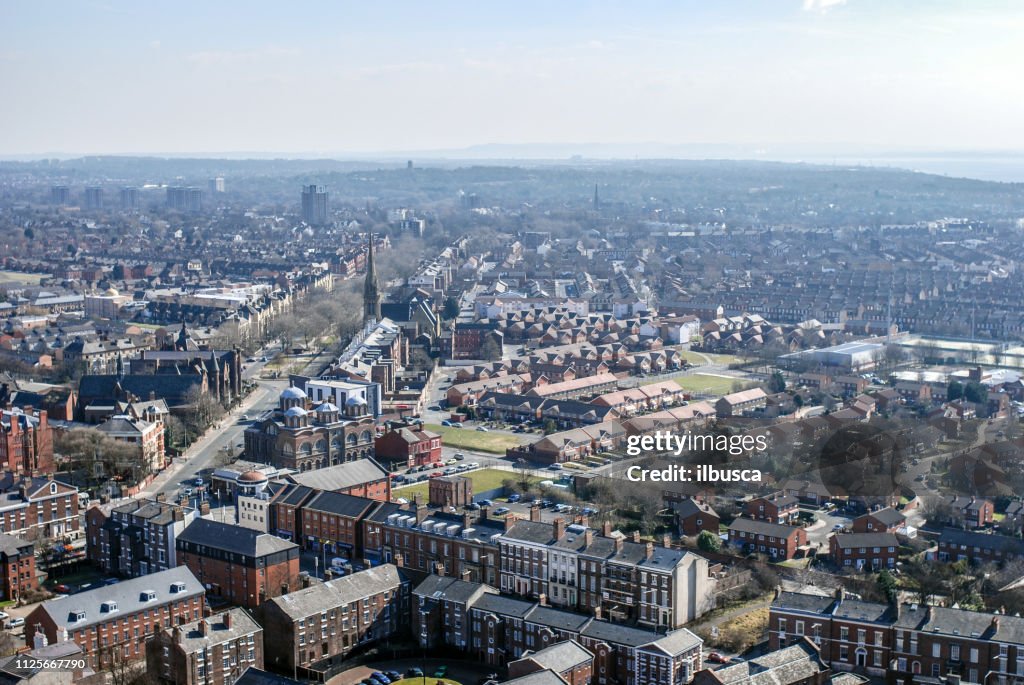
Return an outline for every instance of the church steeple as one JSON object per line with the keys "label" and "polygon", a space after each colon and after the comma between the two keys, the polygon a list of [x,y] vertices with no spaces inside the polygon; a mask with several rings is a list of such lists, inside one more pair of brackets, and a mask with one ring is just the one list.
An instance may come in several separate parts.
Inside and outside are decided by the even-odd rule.
{"label": "church steeple", "polygon": [[368,248],[366,274],[364,285],[364,324],[379,321],[381,317],[381,297],[375,264],[374,253],[373,235],[369,232],[368,241]]}

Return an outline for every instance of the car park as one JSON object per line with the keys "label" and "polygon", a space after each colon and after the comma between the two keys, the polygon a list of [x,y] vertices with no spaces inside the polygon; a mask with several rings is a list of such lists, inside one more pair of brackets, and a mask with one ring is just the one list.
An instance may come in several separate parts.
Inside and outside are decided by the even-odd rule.
{"label": "car park", "polygon": [[443,463],[446,465],[452,465],[456,464],[458,460],[454,458],[450,458]]}

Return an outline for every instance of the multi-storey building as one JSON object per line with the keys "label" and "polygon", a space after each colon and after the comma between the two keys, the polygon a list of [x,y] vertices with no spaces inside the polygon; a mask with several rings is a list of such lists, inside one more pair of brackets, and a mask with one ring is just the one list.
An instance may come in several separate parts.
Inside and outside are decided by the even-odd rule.
{"label": "multi-storey building", "polygon": [[600,533],[582,523],[568,525],[559,517],[551,524],[541,523],[538,516],[532,516],[536,520],[513,521],[498,540],[501,562],[500,587],[502,591],[535,598],[545,597],[550,604],[590,612],[600,608],[604,615],[647,625],[678,628],[713,608],[713,581],[709,576],[707,559],[685,551],[627,539],[620,533],[613,534],[609,524]]}
{"label": "multi-storey building", "polygon": [[391,501],[391,483],[389,473],[371,458],[361,458],[356,460],[306,473],[291,473],[283,477],[286,481],[316,490],[351,495],[384,502]]}
{"label": "multi-storey building", "polygon": [[0,410],[0,466],[6,469],[33,474],[47,473],[53,471],[53,437],[46,410],[37,411],[13,408]]}
{"label": "multi-storey building", "polygon": [[313,226],[317,226],[326,224],[328,220],[328,192],[325,186],[308,185],[310,186],[303,186],[301,193],[301,208],[302,220],[306,223]]}
{"label": "multi-storey building", "polygon": [[221,614],[202,618],[180,625],[160,630],[146,643],[147,672],[161,682],[170,685],[232,685],[249,668],[263,669],[263,630],[243,608],[233,608]]}
{"label": "multi-storey building", "polygon": [[946,528],[941,532],[935,557],[938,561],[951,562],[966,560],[977,563],[1001,563],[1024,558],[1024,541],[1014,537],[950,528]]}
{"label": "multi-storey building", "polygon": [[62,537],[76,534],[80,527],[78,491],[75,487],[48,477],[30,477],[17,475],[10,471],[5,471],[0,478],[0,532],[26,538],[30,536],[48,537]]}
{"label": "multi-storey building", "polygon": [[856,533],[871,533],[880,532],[895,533],[905,526],[906,522],[905,516],[892,508],[888,507],[863,514],[855,518],[852,523],[852,530]]}
{"label": "multi-storey building", "polygon": [[807,533],[802,527],[782,525],[765,521],[759,521],[743,518],[737,518],[730,524],[728,532],[729,543],[738,547],[745,553],[759,553],[767,555],[773,560],[786,560],[794,558],[799,548],[807,545]]}
{"label": "multi-storey building", "polygon": [[791,524],[796,521],[799,515],[799,501],[797,497],[781,493],[776,493],[772,495],[753,498],[746,503],[746,513],[752,519],[785,525]]}
{"label": "multi-storey building", "polygon": [[176,549],[177,536],[198,516],[195,509],[171,503],[152,500],[133,500],[111,509],[108,516],[100,506],[93,506],[85,513],[87,558],[106,573],[130,577],[142,576],[177,566]]}
{"label": "multi-storey building", "polygon": [[353,559],[362,547],[362,520],[377,504],[374,500],[333,492],[320,492],[311,497],[301,508],[300,533],[295,539],[304,549],[320,552],[325,558],[328,554],[340,554]]}
{"label": "multi-storey building", "polygon": [[198,517],[178,535],[176,545],[179,564],[188,567],[207,588],[210,594],[233,604],[253,608],[270,598],[295,590],[299,585],[299,549],[296,544],[257,530]]}
{"label": "multi-storey building", "polygon": [[408,623],[409,587],[396,566],[386,564],[270,599],[259,607],[258,618],[266,633],[275,636],[266,643],[265,661],[268,667],[306,677],[330,668],[332,661],[345,657],[355,648],[380,640],[389,638],[405,630]]}
{"label": "multi-storey building", "polygon": [[411,503],[405,507],[390,503],[382,504],[363,520],[363,541],[365,558],[374,561],[401,563],[408,569],[425,572],[441,572],[445,575],[496,585],[498,578],[498,539],[505,529],[506,522],[490,518],[485,508],[476,519],[467,514],[458,515]]}
{"label": "multi-storey building", "polygon": [[855,671],[871,677],[890,676],[896,681],[938,678],[953,674],[963,682],[980,683],[1013,683],[1024,679],[1024,618],[951,608],[905,604],[888,605],[849,599],[840,590],[835,597],[779,592],[771,605],[769,621],[769,649],[775,650],[806,636],[820,648],[822,659],[836,671]]}
{"label": "multi-storey building", "polygon": [[[694,673],[702,668],[701,639],[686,629],[664,632],[638,628],[602,620],[600,606],[589,616],[547,606],[545,600],[534,602],[496,594],[493,588],[459,581],[451,583],[429,577],[417,589],[412,615],[413,632],[422,647],[453,647],[491,666],[500,666],[532,654],[539,654],[562,643],[573,641],[592,655],[592,682],[596,685],[677,685],[690,681]],[[431,627],[462,619],[459,630],[449,625],[439,633]]]}
{"label": "multi-storey building", "polygon": [[893,533],[878,532],[876,533],[861,533],[835,534],[831,536],[829,542],[831,558],[837,566],[847,569],[852,568],[858,571],[866,569],[876,570],[884,568],[894,569],[898,558],[899,542]]}
{"label": "multi-storey building", "polygon": [[529,652],[519,659],[508,664],[509,676],[516,679],[546,670],[555,673],[566,685],[590,685],[593,677],[593,669],[594,655],[574,640],[555,643],[555,644],[534,652]]}
{"label": "multi-storey building", "polygon": [[165,468],[164,429],[163,423],[159,420],[151,422],[124,415],[115,415],[97,427],[99,431],[116,441],[133,445],[136,451],[136,457],[141,467],[141,472],[147,474]]}
{"label": "multi-storey building", "polygon": [[37,590],[39,586],[35,567],[34,546],[32,542],[28,542],[7,534],[0,534],[0,599],[7,601],[18,601],[24,592]]}
{"label": "multi-storey building", "polygon": [[442,439],[440,435],[416,426],[398,426],[377,438],[375,442],[375,451],[377,459],[383,463],[389,463],[399,468],[404,468],[434,463],[441,460],[442,450]]}
{"label": "multi-storey building", "polygon": [[44,602],[35,608],[25,620],[25,644],[33,646],[36,632],[42,632],[49,643],[70,639],[80,646],[89,665],[95,668],[104,668],[116,663],[138,660],[145,656],[145,641],[158,630],[202,618],[205,608],[205,589],[187,567],[176,567],[171,569],[92,590]]}
{"label": "multi-storey building", "polygon": [[363,395],[352,394],[345,403],[343,409],[329,401],[323,401],[310,409],[306,394],[298,388],[290,387],[281,392],[278,408],[263,415],[244,431],[245,452],[248,459],[302,472],[340,464],[362,458],[373,456],[375,431],[374,420]]}

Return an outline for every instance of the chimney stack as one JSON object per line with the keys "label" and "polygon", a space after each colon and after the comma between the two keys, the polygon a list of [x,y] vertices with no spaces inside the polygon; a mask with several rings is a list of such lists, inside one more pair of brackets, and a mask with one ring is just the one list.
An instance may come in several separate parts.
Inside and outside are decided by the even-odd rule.
{"label": "chimney stack", "polygon": [[209,635],[209,625],[208,620],[205,618],[199,621],[199,626],[201,634],[205,637]]}
{"label": "chimney stack", "polygon": [[531,505],[529,512],[529,520],[532,522],[541,522],[541,511],[539,505]]}
{"label": "chimney stack", "polygon": [[616,554],[622,551],[624,544],[624,537],[614,537],[614,543]]}
{"label": "chimney stack", "polygon": [[662,547],[668,549],[672,547],[672,536],[667,533],[662,536]]}
{"label": "chimney stack", "polygon": [[612,530],[612,525],[610,521],[605,521],[602,525],[602,533],[601,533],[603,537],[610,537]]}
{"label": "chimney stack", "polygon": [[232,614],[230,610],[229,610],[224,613],[223,618],[223,623],[226,629],[230,629],[232,624]]}
{"label": "chimney stack", "polygon": [[428,508],[420,505],[417,501],[417,506],[415,511],[416,521],[417,525],[421,524],[427,517],[429,513]]}
{"label": "chimney stack", "polygon": [[554,527],[553,532],[555,540],[560,540],[564,536],[565,530],[565,521],[562,517],[558,517],[554,519],[553,524]]}
{"label": "chimney stack", "polygon": [[512,528],[518,520],[518,519],[514,514],[510,513],[505,516],[504,522],[504,529],[506,532],[512,529]]}
{"label": "chimney stack", "polygon": [[645,551],[646,559],[649,560],[653,558],[654,554],[654,547],[655,547],[653,542],[647,542],[645,547]]}
{"label": "chimney stack", "polygon": [[589,528],[584,532],[584,538],[585,546],[588,547],[593,543],[594,530]]}
{"label": "chimney stack", "polygon": [[546,593],[540,593],[538,597],[538,602],[540,606],[547,607],[548,605],[548,598]]}
{"label": "chimney stack", "polygon": [[601,620],[602,618],[602,609],[599,605],[594,608],[594,616],[596,620]]}
{"label": "chimney stack", "polygon": [[641,539],[639,530],[636,530],[631,533],[631,541],[635,543],[640,543]]}
{"label": "chimney stack", "polygon": [[176,644],[180,644],[183,640],[183,635],[182,631],[179,627],[175,626],[172,633],[173,637],[173,642]]}

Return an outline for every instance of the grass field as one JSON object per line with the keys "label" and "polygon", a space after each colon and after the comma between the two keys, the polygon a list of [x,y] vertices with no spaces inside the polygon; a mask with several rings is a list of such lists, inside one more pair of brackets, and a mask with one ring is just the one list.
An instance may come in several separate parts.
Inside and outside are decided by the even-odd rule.
{"label": "grass field", "polygon": [[682,389],[697,393],[706,393],[710,395],[724,395],[733,392],[733,385],[738,382],[742,384],[744,388],[749,387],[752,383],[735,378],[702,374],[694,374],[689,376],[678,377],[674,380]]}
{"label": "grass field", "polygon": [[[479,469],[460,474],[456,474],[472,479],[474,495],[501,487],[503,482],[509,479],[518,480],[519,474],[512,471],[505,471],[497,469]],[[428,495],[429,481],[424,481],[413,485],[394,488],[393,493],[395,497],[402,497],[411,500],[415,494],[420,494],[425,502]],[[542,478],[530,476],[529,482],[540,482]],[[467,461],[471,461],[471,457],[467,457]]]}
{"label": "grass field", "polygon": [[705,364],[709,359],[711,363],[727,365],[742,362],[740,358],[734,355],[726,354],[700,353],[687,350],[679,352],[685,360],[693,364],[698,365]]}
{"label": "grass field", "polygon": [[49,276],[46,274],[39,274],[19,272],[4,271],[0,271],[0,284],[15,283],[25,283],[31,285],[38,285],[42,279]]}
{"label": "grass field", "polygon": [[500,454],[505,455],[506,449],[518,446],[521,442],[517,437],[502,433],[477,431],[472,428],[451,428],[435,424],[426,424],[426,429],[440,434],[443,439],[443,444],[447,446]]}

